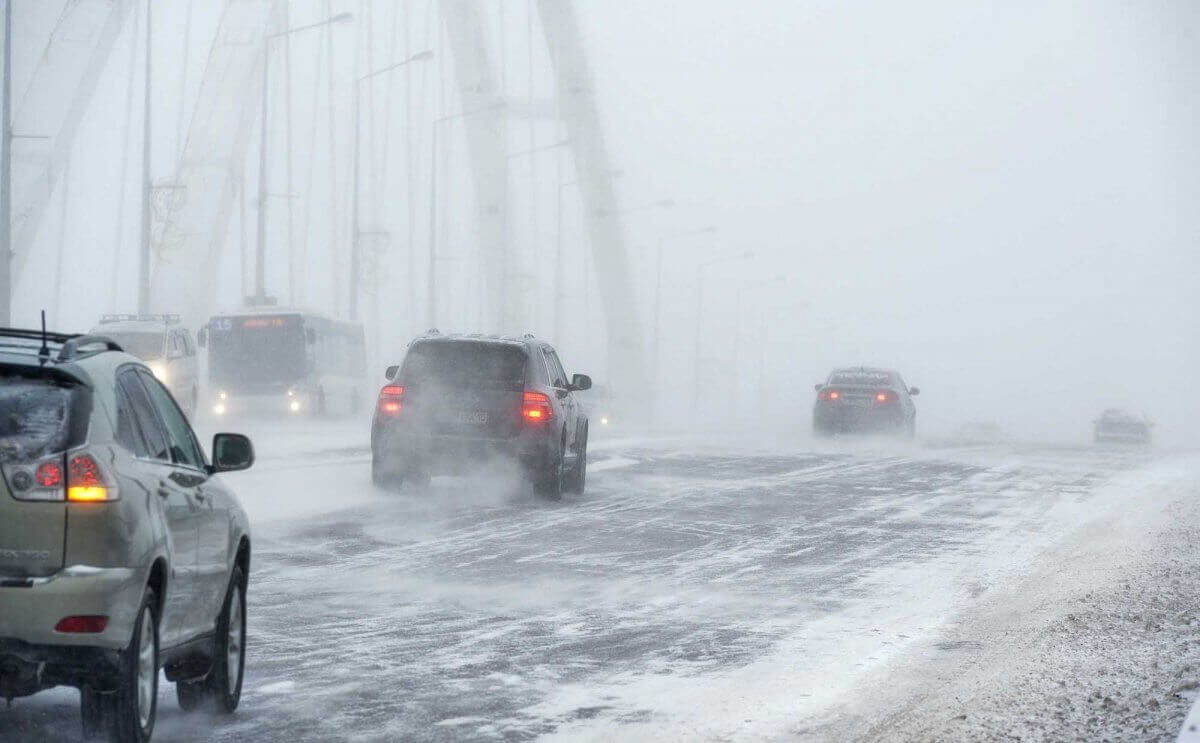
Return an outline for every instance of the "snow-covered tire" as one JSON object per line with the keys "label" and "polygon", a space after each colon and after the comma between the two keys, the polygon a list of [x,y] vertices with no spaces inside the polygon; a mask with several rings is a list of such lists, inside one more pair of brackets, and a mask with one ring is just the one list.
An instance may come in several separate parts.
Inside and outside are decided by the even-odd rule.
{"label": "snow-covered tire", "polygon": [[246,581],[240,567],[235,567],[231,576],[216,628],[213,664],[208,674],[202,679],[176,682],[176,698],[182,710],[189,711],[203,708],[230,715],[239,706],[244,674],[246,627]]}
{"label": "snow-covered tire", "polygon": [[586,486],[588,430],[585,427],[583,441],[579,449],[575,465],[572,469],[566,483],[566,488],[570,493],[577,494],[584,494]]}
{"label": "snow-covered tire", "polygon": [[564,463],[563,448],[560,443],[555,459],[546,471],[535,474],[534,490],[541,497],[555,501],[561,500],[564,489]]}
{"label": "snow-covered tire", "polygon": [[373,457],[371,468],[372,482],[376,487],[387,491],[396,492],[400,490],[404,481],[404,477],[386,470],[378,458]]}
{"label": "snow-covered tire", "polygon": [[152,735],[155,722],[159,671],[159,647],[157,605],[154,591],[147,586],[140,605],[130,644],[120,655],[117,689],[105,699],[103,705],[110,740],[116,743],[148,743]]}

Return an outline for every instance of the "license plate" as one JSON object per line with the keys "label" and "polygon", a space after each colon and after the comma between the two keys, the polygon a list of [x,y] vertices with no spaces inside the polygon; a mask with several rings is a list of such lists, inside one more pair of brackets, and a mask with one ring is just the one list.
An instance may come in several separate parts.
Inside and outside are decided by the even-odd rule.
{"label": "license plate", "polygon": [[454,417],[454,421],[461,424],[467,424],[480,425],[488,423],[489,417],[488,413],[483,411],[458,411]]}

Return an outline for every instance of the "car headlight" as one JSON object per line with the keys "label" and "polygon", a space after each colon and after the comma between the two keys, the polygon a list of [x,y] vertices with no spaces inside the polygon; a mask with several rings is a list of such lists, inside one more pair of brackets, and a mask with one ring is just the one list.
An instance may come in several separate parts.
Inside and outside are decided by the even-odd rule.
{"label": "car headlight", "polygon": [[608,425],[610,421],[608,417],[603,415],[600,419],[600,423],[603,425]]}
{"label": "car headlight", "polygon": [[168,382],[168,375],[166,366],[159,363],[151,363],[149,368],[153,375],[160,381],[164,383]]}
{"label": "car headlight", "polygon": [[289,408],[291,412],[299,412],[301,409],[301,404],[299,400],[293,399],[289,404]]}
{"label": "car headlight", "polygon": [[220,402],[213,406],[213,412],[218,416],[226,414],[226,407],[224,403]]}
{"label": "car headlight", "polygon": [[218,394],[219,399],[223,401],[227,399],[228,395],[225,391],[220,391]]}

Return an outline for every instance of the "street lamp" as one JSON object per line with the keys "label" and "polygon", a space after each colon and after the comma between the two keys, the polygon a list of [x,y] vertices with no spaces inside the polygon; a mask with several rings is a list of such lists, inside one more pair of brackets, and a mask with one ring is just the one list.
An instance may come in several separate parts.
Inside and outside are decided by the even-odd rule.
{"label": "street lamp", "polygon": [[353,178],[351,216],[352,228],[349,311],[351,321],[358,321],[358,299],[360,288],[361,255],[360,250],[359,206],[360,190],[360,112],[361,84],[367,80],[415,62],[432,60],[434,53],[427,49],[401,61],[366,74],[356,79],[354,87],[354,117]]}
{"label": "street lamp", "polygon": [[437,200],[437,144],[439,125],[450,121],[505,109],[507,105],[503,100],[487,106],[441,117],[433,120],[431,128],[430,215],[428,260],[429,264],[429,277],[427,297],[427,327],[436,327],[437,281],[437,222],[436,218]]}
{"label": "street lamp", "polygon": [[268,166],[267,147],[267,127],[270,51],[270,42],[292,34],[350,20],[353,16],[348,11],[330,17],[322,21],[266,35],[264,39],[263,53],[264,57],[260,118],[260,134],[258,188],[258,205],[255,266],[255,301],[260,304],[265,303],[265,250],[267,203],[267,170]]}
{"label": "street lamp", "polygon": [[704,296],[704,269],[717,264],[753,259],[753,252],[749,250],[741,253],[716,257],[697,265],[697,304],[695,324],[695,349],[694,353],[695,361],[693,407],[698,406],[700,391],[700,374],[703,302]]}

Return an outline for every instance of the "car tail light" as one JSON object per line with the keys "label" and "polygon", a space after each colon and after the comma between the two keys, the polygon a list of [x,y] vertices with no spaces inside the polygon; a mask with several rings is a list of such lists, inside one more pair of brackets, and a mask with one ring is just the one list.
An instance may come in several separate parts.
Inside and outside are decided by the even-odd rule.
{"label": "car tail light", "polygon": [[526,391],[523,398],[522,417],[525,422],[536,425],[545,424],[553,418],[553,410],[548,396],[542,393]]}
{"label": "car tail light", "polygon": [[880,390],[875,393],[874,402],[877,404],[888,404],[896,401],[898,398],[897,394],[891,390]]}
{"label": "car tail light", "polygon": [[403,408],[403,399],[405,391],[404,386],[392,385],[382,387],[377,404],[377,409],[378,413],[384,416],[393,417],[398,416],[401,412]]}
{"label": "car tail light", "polygon": [[21,463],[5,464],[2,469],[11,494],[16,500],[31,501],[63,501],[65,497],[64,486],[65,477],[63,454],[57,454],[50,458],[28,464]]}
{"label": "car tail light", "polygon": [[818,394],[818,399],[827,401],[829,400],[836,401],[840,399],[840,394],[838,390],[823,389]]}
{"label": "car tail light", "polygon": [[73,502],[104,502],[118,500],[118,490],[106,481],[103,472],[95,458],[87,452],[70,455],[67,477],[67,485],[66,500]]}
{"label": "car tail light", "polygon": [[108,623],[108,616],[88,616],[69,616],[62,619],[55,625],[55,631],[62,633],[95,634],[103,633]]}

